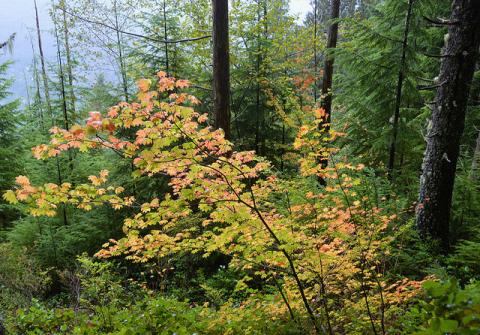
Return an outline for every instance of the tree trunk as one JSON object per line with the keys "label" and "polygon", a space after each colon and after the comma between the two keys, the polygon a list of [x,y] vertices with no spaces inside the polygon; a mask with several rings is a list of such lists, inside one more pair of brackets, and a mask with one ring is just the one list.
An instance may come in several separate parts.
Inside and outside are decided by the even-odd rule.
{"label": "tree trunk", "polygon": [[[340,4],[340,0],[331,0],[331,16],[330,18],[332,21],[328,29],[327,44],[327,52],[325,56],[325,60],[323,74],[321,107],[325,110],[325,115],[323,121],[319,126],[320,130],[325,130],[325,133],[328,133],[330,129],[331,116],[332,96],[333,69],[334,61],[333,55],[327,53],[332,51],[332,49],[336,48],[338,33],[338,22],[336,21],[339,17]],[[328,166],[328,157],[320,157],[319,164],[324,168]],[[318,181],[321,185],[326,186],[326,180],[319,176]]]}
{"label": "tree trunk", "polygon": [[165,60],[166,72],[167,76],[170,76],[169,57],[168,38],[167,20],[166,9],[166,1],[164,0],[163,3],[163,22],[164,36],[165,44],[164,42],[165,56]]}
{"label": "tree trunk", "polygon": [[[65,86],[65,80],[63,66],[60,49],[60,43],[58,35],[58,30],[55,15],[53,16],[54,26],[54,34],[56,39],[57,49],[57,55],[59,70],[59,76],[61,87],[62,105],[63,119],[64,123],[64,127],[68,132],[69,128],[69,124],[67,106],[67,100]],[[62,183],[62,176],[61,174],[59,157],[56,155],[57,174],[59,185]],[[68,225],[68,222],[66,210],[66,206],[67,205],[63,204],[62,209],[62,216],[64,225]],[[73,169],[73,162],[71,152],[68,153],[70,171],[74,170]]]}
{"label": "tree trunk", "polygon": [[33,70],[32,68],[35,84],[35,88],[34,103],[38,111],[38,115],[40,120],[40,124],[42,132],[46,131],[45,130],[44,118],[43,111],[42,100],[40,92],[40,82],[37,65],[37,61],[35,53],[35,50],[32,37],[30,35],[30,40],[32,49],[33,61]]}
{"label": "tree trunk", "polygon": [[[324,71],[323,75],[322,92],[322,101],[321,105],[324,109],[326,114],[326,123],[329,124],[331,121],[331,116],[332,94],[331,90],[332,88],[334,59],[333,55],[327,53],[325,56]],[[332,49],[336,48],[338,33],[338,22],[336,21],[339,17],[340,0],[331,0],[331,18],[332,22],[328,29],[327,46],[327,52],[331,52]],[[327,130],[330,128],[327,124]]]}
{"label": "tree trunk", "polygon": [[471,179],[475,182],[478,178],[478,171],[480,163],[480,129],[477,136],[476,143],[476,144],[472,159],[471,170]]}
{"label": "tree trunk", "polygon": [[[262,56],[262,51],[260,37],[261,39],[260,32],[258,29],[256,38],[257,40],[257,46],[256,69],[256,88],[255,121],[255,145],[254,145],[256,153],[261,155],[260,148],[261,138],[260,127],[261,119],[264,117],[260,115],[262,112],[260,104],[260,95],[261,91],[260,82],[261,78],[260,71],[262,59],[261,54]],[[261,19],[261,14],[260,1],[262,0],[257,0],[257,24],[260,25]]]}
{"label": "tree trunk", "polygon": [[[61,91],[62,103],[62,110],[63,114],[64,128],[68,131],[70,127],[69,115],[68,111],[67,102],[67,98],[65,80],[65,76],[60,47],[60,40],[58,34],[58,29],[57,24],[55,19],[55,15],[53,16],[54,22],[54,31],[56,40],[57,48],[57,56],[59,71],[59,77],[61,86],[60,87]],[[70,172],[74,171],[73,170],[73,160],[72,153],[70,150],[68,153],[69,160],[69,164]]]}
{"label": "tree trunk", "polygon": [[[34,0],[35,15],[36,21],[36,25],[37,35],[41,65],[42,77],[44,85],[44,89],[45,99],[47,105],[47,109],[51,118],[52,128],[56,124],[51,103],[48,82],[48,78],[45,65],[45,61],[42,44],[40,27],[39,22],[38,10],[36,0]],[[56,162],[58,185],[62,184],[62,178],[59,159],[56,155]],[[65,207],[63,207],[63,218],[64,224],[67,224],[67,220]]]}
{"label": "tree trunk", "polygon": [[392,128],[392,136],[390,144],[389,152],[388,171],[388,175],[389,179],[393,179],[393,171],[395,162],[396,146],[398,132],[400,112],[400,108],[401,104],[403,83],[405,74],[406,58],[406,52],[408,44],[408,38],[413,7],[415,0],[409,0],[404,29],[403,35],[402,50],[399,68],[398,78],[397,82],[395,103],[393,123]]}
{"label": "tree trunk", "polygon": [[213,82],[215,128],[222,128],[226,138],[230,140],[230,81],[229,58],[229,43],[228,20],[228,0],[212,0],[213,12]]}
{"label": "tree trunk", "polygon": [[317,10],[318,4],[318,0],[314,0],[314,17],[313,21],[314,27],[314,38],[313,42],[314,62],[314,74],[315,78],[314,85],[314,100],[315,104],[317,102],[318,88],[318,67],[317,46],[317,30],[318,26],[317,21],[318,8]]}
{"label": "tree trunk", "polygon": [[60,42],[58,35],[58,31],[57,26],[55,22],[55,17],[54,19],[54,30],[57,46],[57,56],[59,72],[60,86],[62,101],[62,108],[64,123],[64,128],[69,132],[69,121],[68,114],[67,101],[65,85],[65,78],[62,59],[61,57]]}
{"label": "tree trunk", "polygon": [[449,245],[449,220],[455,176],[456,165],[459,154],[460,141],[464,128],[467,99],[474,72],[474,68],[480,42],[480,0],[453,0],[452,12],[445,45],[442,51],[443,55],[440,68],[439,81],[435,102],[432,113],[431,128],[428,134],[426,150],[423,163],[423,171],[420,181],[420,188],[416,222],[421,235],[424,239],[431,238],[440,240],[443,251],[448,253]]}
{"label": "tree trunk", "polygon": [[60,4],[62,8],[63,18],[62,17],[63,24],[64,42],[66,57],[66,69],[69,88],[69,93],[71,112],[73,116],[73,120],[75,121],[76,115],[75,100],[76,100],[74,91],[73,80],[73,70],[72,59],[69,40],[69,33],[66,15],[66,11],[65,0],[61,0]]}
{"label": "tree trunk", "polygon": [[127,102],[129,101],[129,97],[128,88],[127,78],[125,66],[123,55],[122,43],[120,33],[118,20],[117,1],[115,0],[114,3],[115,26],[116,36],[116,41],[119,57],[120,73],[122,78],[122,82],[125,100]]}
{"label": "tree trunk", "polygon": [[37,36],[40,58],[41,66],[41,70],[44,87],[44,94],[48,112],[52,119],[52,126],[54,123],[54,119],[53,112],[51,104],[49,89],[48,82],[48,78],[45,65],[45,61],[44,56],[42,44],[41,34],[39,21],[38,10],[36,0],[34,0],[35,13],[36,23]]}
{"label": "tree trunk", "polygon": [[27,104],[28,110],[31,110],[32,105],[31,104],[31,97],[29,85],[29,81],[27,80],[27,76],[25,70],[23,70],[24,84],[25,82],[25,88],[27,99]]}
{"label": "tree trunk", "polygon": [[[262,58],[267,58],[268,38],[268,29],[267,6],[267,0],[262,0],[263,12],[263,43],[265,43],[265,47],[263,48],[264,52],[264,56]],[[266,108],[262,108],[261,119],[261,154],[266,156],[266,151],[267,127],[266,120],[267,112]],[[261,78],[264,80],[267,78],[267,63],[265,62],[261,68],[262,72]]]}
{"label": "tree trunk", "polygon": [[258,48],[258,51],[256,65],[257,78],[256,83],[256,97],[255,102],[256,100],[255,107],[255,142],[254,146],[256,154],[261,154],[260,151],[260,141],[261,143],[260,134],[260,115],[261,111],[260,102],[260,77],[259,75],[261,58],[260,53],[260,48]]}

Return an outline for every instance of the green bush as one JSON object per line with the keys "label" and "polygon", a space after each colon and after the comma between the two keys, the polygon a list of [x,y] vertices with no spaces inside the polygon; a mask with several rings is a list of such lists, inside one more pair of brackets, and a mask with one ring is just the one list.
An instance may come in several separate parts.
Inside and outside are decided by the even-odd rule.
{"label": "green bush", "polygon": [[[78,268],[73,272],[63,274],[64,280],[72,282],[71,295],[76,297],[70,307],[52,308],[52,299],[44,303],[34,298],[28,308],[20,308],[7,319],[8,334],[19,335],[60,335],[127,334],[132,335],[167,334],[295,334],[293,329],[299,329],[291,324],[287,315],[272,315],[271,311],[277,303],[271,296],[263,295],[256,299],[252,296],[246,297],[247,303],[228,302],[217,305],[213,304],[201,306],[158,295],[153,295],[151,291],[141,289],[139,285],[114,273],[115,262],[96,261],[87,256],[80,256],[78,260]],[[205,282],[209,290],[221,289],[220,282],[231,286],[233,280],[226,270],[221,270],[214,279]],[[219,291],[220,296],[226,292]]]}
{"label": "green bush", "polygon": [[34,260],[28,257],[27,250],[20,248],[16,248],[10,243],[0,244],[0,319],[3,313],[17,308],[27,306],[32,298],[43,296],[50,283],[50,278],[47,271],[42,270]]}
{"label": "green bush", "polygon": [[424,320],[415,334],[422,335],[447,334],[471,335],[480,333],[480,282],[475,282],[468,285],[462,289],[455,278],[441,282],[435,281],[429,281],[424,284],[425,293],[426,295],[424,300],[420,301],[419,305],[413,308],[408,315],[415,318]]}
{"label": "green bush", "polygon": [[477,229],[471,232],[472,240],[466,240],[462,241],[457,244],[453,253],[449,256],[448,261],[449,270],[458,278],[463,282],[466,282],[473,279],[478,280],[480,279],[480,242],[479,238],[480,234],[480,230]]}
{"label": "green bush", "polygon": [[240,308],[236,307],[225,307],[218,313],[207,307],[194,307],[185,302],[179,302],[172,299],[160,297],[155,298],[147,297],[129,307],[104,306],[95,308],[93,313],[80,310],[68,309],[49,309],[35,300],[30,308],[25,310],[21,309],[9,323],[9,334],[20,335],[58,335],[62,334],[85,335],[99,335],[106,334],[125,335],[174,334],[178,335],[207,334],[295,334],[292,329],[296,329],[280,318],[273,321],[257,307]]}

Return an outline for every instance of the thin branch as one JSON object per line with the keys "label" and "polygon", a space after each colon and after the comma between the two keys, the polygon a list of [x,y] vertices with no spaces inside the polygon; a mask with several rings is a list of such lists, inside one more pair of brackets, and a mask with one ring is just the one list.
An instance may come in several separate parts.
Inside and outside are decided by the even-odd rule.
{"label": "thin branch", "polygon": [[11,52],[12,46],[16,36],[16,33],[14,33],[9,36],[9,38],[4,42],[0,43],[0,50],[8,46],[9,51]]}
{"label": "thin branch", "polygon": [[63,11],[67,14],[78,19],[83,21],[89,23],[102,26],[121,33],[127,35],[137,37],[148,40],[160,43],[169,44],[174,44],[187,42],[196,41],[204,39],[211,38],[211,35],[206,35],[198,37],[192,38],[188,38],[177,40],[163,40],[139,34],[118,29],[115,27],[110,25],[103,22],[91,20],[70,12],[62,8],[58,7],[57,8]]}
{"label": "thin branch", "polygon": [[420,90],[432,90],[440,87],[444,85],[449,82],[446,80],[438,84],[432,85],[417,85],[417,89]]}
{"label": "thin branch", "polygon": [[441,18],[433,19],[426,16],[423,16],[423,19],[428,22],[434,25],[435,26],[441,26],[456,25],[460,23],[459,21],[451,21],[444,19]]}
{"label": "thin branch", "polygon": [[450,54],[446,54],[442,55],[442,54],[439,55],[433,54],[422,52],[421,53],[422,55],[433,58],[441,58],[454,57],[455,55]]}
{"label": "thin branch", "polygon": [[193,85],[195,84],[189,86],[192,88],[198,89],[210,92],[213,92],[213,89],[197,85]]}
{"label": "thin branch", "polygon": [[292,309],[288,301],[286,296],[283,291],[282,287],[278,281],[277,280],[274,274],[273,273],[272,278],[285,304],[286,305],[290,315],[291,319],[296,323],[297,323],[297,321],[295,317]]}

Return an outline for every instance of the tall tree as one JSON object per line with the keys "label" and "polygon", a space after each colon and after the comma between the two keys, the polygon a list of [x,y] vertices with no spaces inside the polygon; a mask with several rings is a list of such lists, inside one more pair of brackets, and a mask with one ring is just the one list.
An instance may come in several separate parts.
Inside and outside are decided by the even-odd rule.
{"label": "tall tree", "polygon": [[166,5],[166,1],[164,0],[163,3],[163,22],[164,38],[165,42],[164,45],[165,51],[165,55],[166,71],[167,75],[170,75],[169,60],[169,50],[167,40],[168,42],[168,35],[167,22]]}
{"label": "tall tree", "polygon": [[73,72],[73,62],[70,41],[69,23],[68,23],[66,11],[66,0],[60,0],[59,5],[61,9],[62,15],[62,26],[65,52],[66,60],[66,71],[68,83],[70,106],[73,117],[75,120],[75,102],[76,98],[73,83],[74,79]]}
{"label": "tall tree", "polygon": [[[379,172],[384,173],[389,161],[389,148],[392,141],[392,127],[394,111],[400,108],[397,126],[398,131],[395,143],[395,178],[396,187],[407,188],[414,184],[413,195],[418,192],[418,174],[424,154],[424,142],[421,130],[429,113],[424,101],[432,101],[434,97],[431,78],[438,76],[440,58],[426,56],[426,54],[437,56],[443,44],[443,31],[430,25],[423,17],[449,17],[451,1],[416,1],[413,6],[409,26],[407,47],[402,49],[407,14],[410,8],[409,1],[386,0],[378,4],[370,16],[364,19],[356,17],[342,20],[342,45],[338,46],[335,55],[335,63],[341,71],[337,72],[335,78],[336,93],[335,98],[343,109],[335,118],[336,129],[345,129],[346,134],[340,141],[342,149],[346,155],[356,157],[364,163],[379,168]],[[402,71],[402,77],[400,107],[397,103],[398,99],[399,75]],[[403,52],[405,52],[404,63],[400,65]]]}
{"label": "tall tree", "polygon": [[123,46],[118,17],[119,16],[118,11],[117,4],[117,0],[114,0],[113,7],[115,23],[116,43],[117,48],[118,52],[118,59],[120,67],[120,72],[122,80],[122,84],[125,101],[129,102],[129,97],[128,86],[125,61],[123,54]]}
{"label": "tall tree", "polygon": [[472,159],[471,170],[471,179],[475,181],[478,179],[478,171],[480,163],[480,129],[477,136],[476,143]]}
{"label": "tall tree", "polygon": [[317,45],[318,23],[318,0],[314,0],[313,3],[313,11],[314,11],[313,15],[314,37],[313,43],[314,61],[314,74],[315,78],[314,89],[314,101],[317,102],[317,97],[318,91],[317,93],[318,87],[317,89],[318,75],[318,62]]}
{"label": "tall tree", "polygon": [[[262,61],[262,57],[261,38],[260,30],[257,26],[256,33],[257,49],[255,65],[256,80],[255,97],[255,151],[260,154],[265,154],[260,151],[260,144],[265,134],[261,134],[261,129],[260,124],[263,117],[263,110],[261,107],[261,88],[260,83],[261,79],[260,70]],[[262,20],[261,15],[261,0],[257,0],[257,25],[260,26]],[[263,17],[263,22],[268,18]]]}
{"label": "tall tree", "polygon": [[[326,47],[327,47],[325,58],[323,73],[323,77],[321,95],[322,95],[321,106],[324,109],[325,115],[323,122],[320,126],[321,127],[325,125],[325,129],[327,133],[330,128],[332,105],[332,94],[333,72],[334,58],[331,51],[336,48],[338,33],[338,22],[340,7],[340,0],[331,0],[331,22],[328,28],[327,43]],[[319,163],[325,168],[328,164],[328,157],[322,157]],[[319,178],[319,183],[326,186],[326,181],[322,178]]]}
{"label": "tall tree", "polygon": [[229,57],[228,6],[228,0],[212,0],[213,14],[213,83],[214,107],[215,127],[223,129],[225,133],[225,138],[230,139],[230,80]]}
{"label": "tall tree", "polygon": [[[7,71],[10,63],[1,63],[0,66],[0,193],[12,187],[16,176],[20,170],[19,161],[14,153],[19,151],[18,145],[19,141],[17,126],[19,122],[17,110],[20,104],[20,100],[9,100],[11,84],[14,82],[6,76]],[[17,215],[15,209],[8,205],[0,198],[0,228],[6,228],[12,220],[16,219]]]}
{"label": "tall tree", "polygon": [[42,43],[40,26],[39,19],[37,4],[36,0],[34,0],[35,15],[37,36],[39,51],[41,67],[41,72],[43,81],[44,89],[45,101],[47,105],[47,109],[53,123],[53,119],[54,120],[53,116],[53,112],[51,103],[50,94],[48,83],[48,78],[46,70],[44,53]]}
{"label": "tall tree", "polygon": [[326,114],[326,123],[330,123],[331,119],[332,91],[334,56],[331,54],[332,50],[336,48],[338,33],[338,22],[340,6],[340,0],[331,0],[331,23],[328,29],[327,44],[327,51],[328,53],[325,58],[324,68],[323,72],[322,93],[322,97],[323,97],[321,105],[324,109]]}
{"label": "tall tree", "polygon": [[[36,0],[34,0],[35,15],[38,44],[41,64],[41,70],[44,87],[44,91],[45,101],[47,105],[47,109],[51,118],[52,127],[55,126],[55,118],[50,97],[50,92],[48,82],[48,77],[45,64],[45,60],[42,43],[40,26],[39,21],[38,9],[37,5]],[[60,162],[58,157],[56,157],[55,162],[56,162],[57,176],[58,183],[61,184],[63,180],[60,166]],[[66,226],[68,223],[67,216],[65,206],[62,207],[63,222]]]}
{"label": "tall tree", "polygon": [[406,15],[405,24],[403,33],[402,50],[399,69],[396,89],[395,106],[393,119],[392,132],[392,136],[390,144],[389,152],[388,171],[388,176],[392,179],[395,160],[396,148],[396,144],[399,125],[400,111],[402,96],[403,83],[405,74],[406,56],[408,41],[410,25],[410,19],[411,21],[413,7],[415,0],[408,0],[408,7]]}
{"label": "tall tree", "polygon": [[456,167],[459,151],[460,139],[464,129],[466,105],[480,43],[480,2],[476,0],[454,0],[450,20],[446,22],[441,21],[437,23],[448,25],[448,33],[445,38],[437,90],[435,102],[432,113],[431,126],[427,139],[427,146],[424,158],[417,211],[416,223],[423,238],[431,238],[440,240],[443,251],[448,251],[449,245],[449,221]]}
{"label": "tall tree", "polygon": [[[249,0],[251,1],[231,2],[230,19],[230,34],[231,38],[230,51],[232,64],[231,69],[231,103],[233,135],[237,146],[249,150],[254,150],[281,166],[280,154],[288,151],[295,132],[292,126],[306,114],[300,111],[299,97],[306,98],[312,93],[313,69],[312,39],[313,35],[313,25],[309,21],[308,26],[300,26],[289,10],[285,0]],[[303,89],[298,89],[304,80],[309,82]]]}
{"label": "tall tree", "polygon": [[60,41],[58,33],[58,28],[56,22],[55,16],[55,12],[53,9],[54,30],[54,34],[56,42],[57,52],[58,69],[59,73],[58,73],[60,84],[61,101],[63,118],[63,125],[66,130],[69,130],[70,125],[67,104],[67,98],[65,80],[65,75],[63,62],[60,47]]}

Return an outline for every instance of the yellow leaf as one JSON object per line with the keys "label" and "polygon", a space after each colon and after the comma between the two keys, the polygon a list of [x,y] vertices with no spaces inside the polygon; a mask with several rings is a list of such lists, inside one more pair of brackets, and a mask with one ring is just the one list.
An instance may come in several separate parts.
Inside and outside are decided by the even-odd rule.
{"label": "yellow leaf", "polygon": [[11,204],[15,204],[19,202],[18,201],[14,192],[15,191],[9,190],[3,194],[4,201],[5,200]]}

